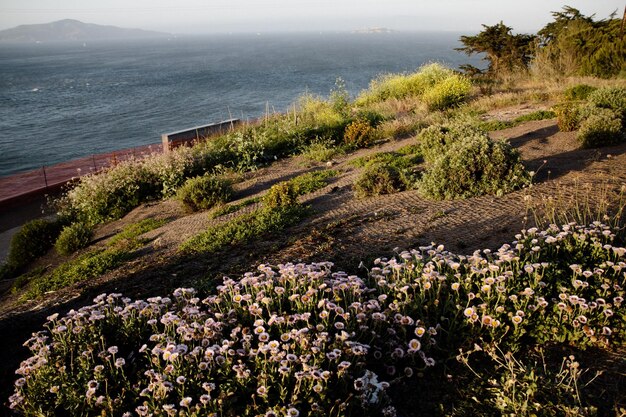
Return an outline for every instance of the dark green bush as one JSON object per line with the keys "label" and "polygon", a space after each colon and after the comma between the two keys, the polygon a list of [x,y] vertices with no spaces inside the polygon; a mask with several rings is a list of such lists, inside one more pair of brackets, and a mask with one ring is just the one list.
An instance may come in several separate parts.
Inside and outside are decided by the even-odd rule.
{"label": "dark green bush", "polygon": [[361,198],[371,196],[386,194],[391,194],[396,192],[406,190],[406,185],[399,169],[393,165],[388,163],[379,163],[377,164],[371,164],[366,166],[362,174],[358,177],[353,186],[356,196]]}
{"label": "dark green bush", "polygon": [[579,84],[568,88],[563,93],[565,100],[569,101],[582,100],[587,100],[588,96],[598,88],[585,84]]}
{"label": "dark green bush", "polygon": [[179,200],[191,211],[197,211],[209,209],[219,204],[229,201],[232,195],[232,187],[230,181],[211,175],[206,175],[188,179],[185,183],[178,191],[175,197]]}
{"label": "dark green bush", "polygon": [[374,128],[378,126],[385,121],[385,117],[378,112],[374,111],[370,109],[359,109],[356,113],[356,118],[359,120],[363,120],[368,122]]}
{"label": "dark green bush", "polygon": [[419,185],[420,192],[425,196],[436,199],[445,199],[464,198],[486,194],[501,195],[529,184],[529,176],[521,163],[519,154],[508,144],[504,142],[494,142],[486,134],[482,133],[466,137],[452,143],[443,154],[432,162],[424,173]]}
{"label": "dark green bush", "polygon": [[93,231],[91,227],[84,223],[77,222],[65,227],[61,232],[55,243],[55,249],[60,255],[67,256],[88,245],[93,235]]}
{"label": "dark green bush", "polygon": [[420,151],[423,156],[424,160],[430,162],[440,155],[444,150],[449,141],[454,140],[453,136],[448,134],[451,130],[443,125],[433,125],[424,129],[418,134],[417,139],[420,146]]}
{"label": "dark green bush", "polygon": [[52,247],[60,232],[63,225],[60,221],[51,221],[40,219],[26,222],[22,227],[13,237],[10,244],[8,257],[0,272],[0,276],[6,279],[14,276],[30,263],[47,252]]}
{"label": "dark green bush", "polygon": [[577,138],[580,141],[583,148],[592,148],[615,144],[624,141],[625,135],[622,129],[622,121],[616,112],[607,108],[595,108],[581,123]]}

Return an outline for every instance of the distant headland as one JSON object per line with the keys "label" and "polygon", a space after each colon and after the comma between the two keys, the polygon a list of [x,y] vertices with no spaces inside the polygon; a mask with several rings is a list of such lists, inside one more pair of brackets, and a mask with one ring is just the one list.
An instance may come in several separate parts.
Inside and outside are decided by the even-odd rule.
{"label": "distant headland", "polygon": [[21,25],[13,28],[0,31],[0,42],[37,42],[60,41],[82,41],[105,40],[151,38],[169,36],[169,34],[160,32],[135,29],[122,28],[114,26],[93,24],[71,19],[67,19],[44,24],[39,24]]}

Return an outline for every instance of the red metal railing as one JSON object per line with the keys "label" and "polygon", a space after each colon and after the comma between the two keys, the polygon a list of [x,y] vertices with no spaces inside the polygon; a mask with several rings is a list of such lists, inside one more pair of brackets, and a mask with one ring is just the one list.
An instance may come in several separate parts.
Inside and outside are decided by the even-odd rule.
{"label": "red metal railing", "polygon": [[65,162],[50,166],[44,166],[38,169],[0,178],[0,210],[4,211],[14,206],[45,194],[59,192],[65,184],[77,177],[95,172],[132,158],[141,158],[154,153],[160,153],[164,150],[161,144],[153,144],[145,146],[121,150],[113,152],[93,155],[86,157]]}

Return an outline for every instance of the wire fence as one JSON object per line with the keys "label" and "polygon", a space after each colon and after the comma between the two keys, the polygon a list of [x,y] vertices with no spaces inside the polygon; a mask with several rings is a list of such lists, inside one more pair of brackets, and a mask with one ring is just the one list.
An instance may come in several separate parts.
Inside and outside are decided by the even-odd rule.
{"label": "wire fence", "polygon": [[93,154],[89,156],[50,166],[43,166],[38,169],[6,177],[0,178],[0,210],[4,210],[32,197],[59,192],[65,184],[76,178],[93,173],[95,173],[129,159],[139,159],[152,154],[159,153],[181,146],[191,146],[199,140],[207,140],[235,127],[240,124],[239,118],[222,121],[162,135],[163,142],[139,147],[130,148],[102,154]]}
{"label": "wire fence", "polygon": [[0,208],[23,198],[45,194],[58,191],[71,180],[81,176],[97,172],[129,159],[140,158],[156,153],[160,153],[164,150],[161,144],[152,144],[145,146],[132,148],[101,154],[96,154],[50,166],[42,166],[41,168],[0,178]]}

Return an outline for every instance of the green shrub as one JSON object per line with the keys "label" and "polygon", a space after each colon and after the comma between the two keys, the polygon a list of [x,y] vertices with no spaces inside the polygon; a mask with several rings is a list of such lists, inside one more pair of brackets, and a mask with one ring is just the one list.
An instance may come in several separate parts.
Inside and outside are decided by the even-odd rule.
{"label": "green shrub", "polygon": [[459,105],[469,97],[472,87],[470,80],[465,77],[458,75],[452,75],[426,90],[422,98],[428,107],[429,110],[444,110],[451,107]]}
{"label": "green shrub", "polygon": [[[136,256],[136,250],[145,244],[146,240],[136,239],[140,235],[163,225],[166,220],[145,219],[140,222],[128,225],[123,230],[112,237],[105,248],[92,249],[75,258],[61,264],[49,273],[30,274],[23,279],[28,282],[29,286],[23,297],[28,298],[36,298],[50,291],[55,291],[79,282],[94,278],[114,269]],[[66,238],[69,243],[63,244],[64,249],[72,244],[76,244],[81,238],[88,242],[87,234],[90,236],[91,229],[83,225],[74,224],[63,229],[63,233],[67,234],[71,237]],[[58,251],[59,242],[55,246]],[[69,232],[74,228],[78,230]]]}
{"label": "green shrub", "polygon": [[205,231],[183,243],[180,248],[183,252],[198,253],[212,253],[223,249],[229,246],[246,243],[266,234],[279,232],[296,223],[306,216],[308,210],[298,202],[298,196],[320,189],[327,184],[329,178],[336,175],[336,171],[319,171],[303,174],[289,181],[281,182],[272,186],[262,199],[262,207],[251,212],[235,218],[225,223],[210,227]]}
{"label": "green shrub", "polygon": [[262,202],[265,209],[279,209],[294,206],[298,204],[297,197],[298,199],[298,194],[291,182],[281,182],[272,186],[263,198]]}
{"label": "green shrub", "polygon": [[397,153],[404,156],[409,156],[413,157],[420,158],[422,157],[420,145],[416,143],[417,144],[412,144],[406,145],[401,148],[397,149]]}
{"label": "green shrub", "polygon": [[615,144],[624,141],[625,135],[622,129],[622,121],[615,111],[605,108],[596,108],[592,113],[581,122],[580,128],[577,137],[583,148],[592,148]]}
{"label": "green shrub", "polygon": [[209,209],[219,204],[229,201],[232,195],[232,187],[230,181],[211,175],[206,175],[188,179],[185,183],[178,191],[175,197],[179,200],[191,211],[197,211]]}
{"label": "green shrub", "polygon": [[102,173],[82,177],[74,188],[68,191],[61,203],[63,215],[88,224],[96,224],[119,218],[143,202],[161,197],[162,184],[157,174],[151,170],[144,164],[129,161],[120,164]]}
{"label": "green shrub", "polygon": [[329,97],[329,101],[333,110],[339,114],[344,115],[344,116],[348,114],[350,105],[350,95],[346,88],[345,81],[340,77],[336,79],[334,88],[332,89]]}
{"label": "green shrub", "polygon": [[408,75],[400,74],[390,74],[379,77],[371,82],[368,90],[362,92],[356,100],[356,105],[364,105],[382,101],[393,98],[400,99],[412,96],[421,96],[425,91],[453,74],[451,70],[439,64],[434,63],[423,66],[416,72]]}
{"label": "green shrub", "polygon": [[608,87],[598,89],[590,94],[588,98],[589,102],[597,107],[614,110],[622,119],[626,114],[626,88],[620,87]]}
{"label": "green shrub", "polygon": [[364,170],[355,182],[353,187],[357,197],[361,198],[371,196],[395,193],[406,189],[406,185],[399,170],[391,164],[379,163],[375,164],[367,165]]}
{"label": "green shrub", "polygon": [[37,258],[45,254],[53,245],[61,231],[63,224],[59,221],[49,221],[41,219],[37,219],[25,223],[13,237],[9,247],[9,252],[5,263],[0,271],[0,276],[4,279],[13,277],[21,271],[25,267]]}
{"label": "green shrub", "polygon": [[446,123],[433,125],[421,131],[417,138],[421,151],[421,153],[425,161],[430,163],[446,152],[449,145],[466,137],[478,135],[483,135],[484,131],[480,128],[472,124],[461,121],[453,121]]}
{"label": "green shrub", "polygon": [[337,108],[336,103],[332,103],[310,94],[303,94],[298,100],[297,104],[298,112],[297,116],[301,123],[307,124],[313,127],[326,127],[330,128],[339,127],[345,127],[346,119],[342,112],[342,108]]}
{"label": "green shrub", "polygon": [[486,131],[496,131],[505,129],[510,128],[516,126],[516,125],[513,121],[493,120],[486,121],[480,122],[479,127]]}
{"label": "green shrub", "polygon": [[587,100],[588,96],[598,88],[585,84],[579,84],[568,88],[564,91],[563,95],[566,101]]}
{"label": "green shrub", "polygon": [[575,102],[567,102],[565,103],[561,103],[553,107],[554,112],[557,116],[557,124],[560,131],[565,132],[573,131],[579,128],[579,110],[580,104]]}
{"label": "green shrub", "polygon": [[421,152],[425,161],[430,162],[437,158],[443,152],[450,141],[457,140],[453,135],[449,135],[450,129],[443,125],[437,124],[424,129],[417,135],[417,142],[419,143]]}
{"label": "green shrub", "polygon": [[357,119],[349,124],[346,128],[344,133],[343,142],[346,145],[351,148],[362,148],[371,146],[375,138],[374,130],[368,121]]}
{"label": "green shrub", "polygon": [[230,146],[232,147],[235,157],[232,162],[234,169],[241,172],[255,170],[262,164],[265,157],[265,148],[264,144],[267,139],[264,132],[257,129],[251,128],[252,129],[240,130],[230,135]]}
{"label": "green shrub", "polygon": [[67,256],[72,254],[78,250],[86,247],[89,243],[93,235],[93,229],[84,223],[77,222],[65,227],[61,232],[55,243],[55,249],[60,255]]}
{"label": "green shrub", "polygon": [[356,110],[356,119],[366,121],[370,126],[374,128],[378,127],[382,123],[386,121],[385,116],[378,112],[371,109],[361,108]]}
{"label": "green shrub", "polygon": [[450,144],[445,151],[428,166],[419,183],[419,190],[425,196],[436,199],[445,199],[464,198],[486,194],[501,195],[529,184],[529,176],[521,163],[519,154],[507,143],[493,141],[483,132],[460,139]]}

